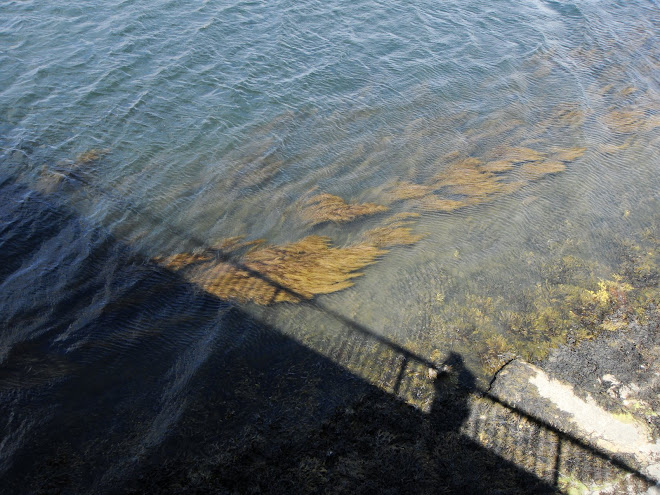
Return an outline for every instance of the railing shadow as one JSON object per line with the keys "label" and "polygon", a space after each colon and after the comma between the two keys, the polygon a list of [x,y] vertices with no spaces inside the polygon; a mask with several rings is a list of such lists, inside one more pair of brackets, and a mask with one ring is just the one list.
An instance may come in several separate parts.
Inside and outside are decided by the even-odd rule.
{"label": "railing shadow", "polygon": [[[0,460],[5,486],[16,492],[179,492],[186,488],[200,492],[293,492],[538,493],[558,491],[560,477],[579,477],[594,483],[616,477],[618,472],[632,488],[654,484],[636,469],[502,402],[478,386],[458,355],[450,355],[444,363],[432,363],[314,300],[303,302],[342,323],[347,330],[325,356],[314,352],[230,304],[204,292],[172,272],[154,264],[98,229],[91,229],[69,211],[9,180],[0,187],[9,210],[0,233],[0,247],[8,258],[0,275],[5,319],[1,333],[6,354],[0,369],[0,424],[3,433]],[[428,413],[411,406],[404,399],[428,370],[433,399]],[[52,281],[32,278],[27,267],[52,250]],[[295,295],[223,251],[214,251],[217,258]],[[356,367],[377,371],[383,375],[378,388],[346,370]],[[71,269],[60,256],[83,251]],[[102,194],[113,195],[83,178],[78,181]],[[155,215],[141,211],[150,221],[164,223]],[[170,226],[173,235],[186,236],[185,232]],[[191,236],[186,239],[205,248],[202,241]]]}

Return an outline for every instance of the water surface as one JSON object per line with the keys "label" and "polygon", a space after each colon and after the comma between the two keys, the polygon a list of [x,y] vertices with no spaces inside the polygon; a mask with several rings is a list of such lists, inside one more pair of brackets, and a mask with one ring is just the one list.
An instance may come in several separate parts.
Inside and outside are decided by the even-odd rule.
{"label": "water surface", "polygon": [[[0,466],[5,471],[42,430],[54,430],[71,411],[81,414],[97,402],[117,405],[113,418],[100,417],[110,430],[86,442],[125,442],[131,452],[105,461],[120,473],[130,459],[158,444],[185,414],[195,384],[217,379],[198,372],[210,363],[220,369],[228,352],[245,344],[268,349],[268,338],[254,328],[252,317],[386,389],[391,380],[386,359],[371,367],[356,357],[372,348],[349,354],[341,350],[361,327],[438,362],[452,351],[463,355],[471,371],[484,380],[512,355],[539,360],[551,346],[590,336],[603,328],[590,320],[617,310],[617,294],[654,287],[659,232],[660,16],[656,2],[527,1],[413,2],[201,2],[193,7],[178,1],[55,3],[28,1],[5,2],[0,15],[0,157],[3,201],[0,244],[6,255],[0,273],[0,358],[4,419]],[[194,255],[236,236],[263,244],[231,253],[237,263],[248,263],[259,250],[289,246],[314,236],[326,236],[328,249],[368,248],[382,251],[360,269],[353,286],[312,297],[312,304],[265,301],[248,281],[226,291],[216,272],[172,271],[171,255]],[[384,206],[388,209],[342,222],[310,218],[307,207],[321,193],[354,203]],[[408,214],[409,242],[388,242],[368,232],[391,225],[394,215]],[[295,280],[309,253],[291,262],[287,280]],[[135,424],[116,419],[123,414],[136,414]],[[289,290],[305,293],[302,282]]]}

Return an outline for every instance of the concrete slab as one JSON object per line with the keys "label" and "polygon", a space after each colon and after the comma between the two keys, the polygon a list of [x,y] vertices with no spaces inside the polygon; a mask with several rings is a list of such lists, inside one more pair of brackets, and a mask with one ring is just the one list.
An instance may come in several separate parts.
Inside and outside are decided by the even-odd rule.
{"label": "concrete slab", "polygon": [[560,431],[590,446],[597,451],[626,463],[656,481],[660,481],[660,442],[649,425],[622,410],[617,412],[607,409],[588,393],[577,391],[573,385],[552,376],[540,368],[520,360],[513,360],[496,375],[489,392],[495,398],[503,403],[550,425]]}

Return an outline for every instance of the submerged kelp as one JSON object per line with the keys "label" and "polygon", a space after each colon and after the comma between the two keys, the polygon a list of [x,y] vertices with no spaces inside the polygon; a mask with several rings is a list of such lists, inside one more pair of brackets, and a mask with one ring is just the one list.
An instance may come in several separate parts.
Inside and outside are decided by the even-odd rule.
{"label": "submerged kelp", "polygon": [[227,253],[236,253],[240,251],[244,251],[246,248],[251,250],[256,248],[256,247],[265,243],[265,239],[258,239],[249,241],[245,241],[245,236],[234,236],[217,242],[210,247],[211,250],[221,251]]}
{"label": "submerged kelp", "polygon": [[488,153],[489,157],[500,160],[508,160],[514,163],[519,163],[539,161],[545,158],[544,154],[534,149],[523,147],[514,147],[498,146]]}
{"label": "submerged kelp", "polygon": [[500,173],[509,171],[513,169],[515,164],[514,160],[504,159],[497,160],[491,161],[481,165],[480,168],[485,172],[496,173]]}
{"label": "submerged kelp", "polygon": [[421,198],[418,204],[421,209],[427,211],[444,212],[448,213],[459,209],[468,205],[468,202],[443,198],[436,195],[428,195],[428,196]]}
{"label": "submerged kelp", "polygon": [[570,127],[579,127],[585,122],[585,111],[576,103],[570,103],[568,104],[561,104],[556,107],[553,112],[549,122],[546,123],[549,125],[564,125]]}
{"label": "submerged kelp", "polygon": [[279,246],[265,245],[264,240],[244,241],[242,236],[228,238],[199,253],[183,254],[154,258],[154,261],[172,270],[179,271],[189,280],[222,299],[231,299],[243,302],[251,301],[264,305],[280,302],[299,302],[304,299],[310,299],[317,295],[333,293],[353,286],[353,279],[363,274],[358,271],[374,263],[387,252],[384,248],[414,244],[425,236],[413,232],[414,220],[420,215],[413,213],[400,213],[391,216],[378,227],[363,232],[361,242],[344,247],[333,247],[330,238],[316,235],[310,235],[298,241]]}
{"label": "submerged kelp", "polygon": [[644,111],[637,109],[626,109],[624,110],[614,110],[603,117],[603,123],[613,131],[620,134],[628,134],[637,132],[644,125]]}
{"label": "submerged kelp", "polygon": [[316,295],[331,293],[353,286],[352,280],[362,274],[357,271],[371,264],[387,252],[377,247],[363,244],[341,248],[331,247],[330,238],[319,236],[308,236],[302,240],[281,246],[268,246],[258,247],[245,254],[240,262],[222,261],[218,262],[213,254],[179,254],[154,260],[173,270],[180,271],[188,279],[220,298],[241,301],[253,301],[259,304],[269,304],[277,302],[298,302],[303,299],[310,299]]}
{"label": "submerged kelp", "polygon": [[382,226],[366,231],[363,236],[367,244],[382,248],[414,244],[424,238],[424,234],[415,234],[412,227],[414,223],[412,220],[418,218],[420,214],[410,213],[400,213],[389,218]]}
{"label": "submerged kelp", "polygon": [[499,192],[502,186],[500,177],[492,173],[481,169],[482,160],[475,158],[469,157],[453,163],[445,170],[433,178],[436,189],[445,189],[450,197],[461,196],[465,197],[465,201],[470,204],[478,203]]}
{"label": "submerged kelp", "polygon": [[535,180],[547,175],[562,172],[567,168],[562,161],[546,160],[545,161],[525,163],[520,167],[520,173],[526,180]]}
{"label": "submerged kelp", "polygon": [[89,164],[99,160],[110,153],[110,148],[101,149],[97,148],[93,148],[77,155],[75,159],[74,164],[79,165]]}
{"label": "submerged kelp", "polygon": [[618,153],[627,149],[632,145],[634,139],[630,138],[624,142],[620,144],[613,142],[603,143],[598,146],[598,151],[604,154],[608,155],[612,155]]}
{"label": "submerged kelp", "polygon": [[500,196],[513,193],[528,183],[565,170],[566,164],[579,158],[585,153],[585,148],[577,147],[565,148],[555,148],[545,153],[530,148],[518,146],[510,147],[502,145],[491,149],[485,154],[483,159],[472,156],[465,157],[458,152],[448,154],[444,159],[450,161],[424,185],[400,180],[385,189],[385,196],[392,201],[408,201],[412,206],[423,210],[449,213],[467,206],[471,206],[488,202]]}
{"label": "submerged kelp", "polygon": [[326,193],[322,193],[314,196],[305,201],[302,209],[301,216],[311,225],[321,224],[327,222],[344,223],[352,221],[360,217],[369,216],[389,210],[387,206],[370,203],[358,203],[348,204],[340,197]]}
{"label": "submerged kelp", "polygon": [[388,198],[395,201],[413,199],[418,199],[426,197],[434,191],[433,187],[428,185],[417,184],[406,181],[397,181],[392,187],[388,189],[386,194]]}
{"label": "submerged kelp", "polygon": [[587,148],[581,147],[575,147],[569,149],[561,150],[557,150],[555,154],[551,157],[559,161],[565,162],[569,162],[575,160],[579,158],[583,155]]}
{"label": "submerged kelp", "polygon": [[77,177],[87,174],[89,168],[106,156],[111,152],[110,148],[98,149],[100,148],[92,148],[75,156],[75,160],[64,160],[55,166],[43,165],[39,172],[36,184],[36,188],[41,192],[48,194],[52,193],[59,189],[65,179],[72,176]]}

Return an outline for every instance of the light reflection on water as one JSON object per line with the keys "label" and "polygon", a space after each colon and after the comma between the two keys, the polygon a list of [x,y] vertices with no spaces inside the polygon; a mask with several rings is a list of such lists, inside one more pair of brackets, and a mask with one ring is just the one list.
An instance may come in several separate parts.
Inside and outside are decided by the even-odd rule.
{"label": "light reflection on water", "polygon": [[[128,348],[160,330],[141,320],[128,332],[96,339],[84,334],[85,323],[103,313],[121,288],[101,282],[88,286],[96,295],[89,307],[80,307],[68,327],[52,323],[58,313],[51,307],[35,320],[24,317],[40,298],[75,298],[78,282],[88,276],[87,258],[101,243],[91,225],[101,227],[139,253],[153,259],[198,251],[235,236],[264,240],[265,246],[286,246],[314,235],[328,236],[331,250],[365,246],[388,251],[365,262],[353,287],[316,297],[320,304],[433,360],[457,351],[482,379],[512,355],[540,359],[549,346],[591,335],[572,330],[577,321],[559,306],[597,311],[599,289],[613,295],[617,278],[625,268],[622,249],[649,251],[645,263],[657,262],[660,120],[658,12],[653,4],[511,2],[353,4],[333,2],[208,5],[190,11],[170,2],[85,8],[73,5],[39,6],[34,2],[11,3],[0,16],[4,49],[1,53],[0,134],[3,170],[86,221],[51,234],[25,264],[5,273],[3,302],[13,327],[1,335],[2,360],[18,345],[59,329],[53,340],[66,343],[66,354],[78,349]],[[270,304],[239,292],[242,310],[323,354],[348,332],[345,323],[310,305]],[[327,193],[350,203],[382,205],[389,209],[344,222],[309,221],[304,212],[309,199]],[[200,364],[186,357],[190,344],[212,346],[223,330],[215,327],[210,335],[164,337],[174,360],[169,397],[174,397]],[[420,214],[410,220],[417,242],[387,244],[365,235],[403,213]],[[86,180],[76,186],[52,179],[56,170],[73,170]],[[378,371],[342,363],[375,383]],[[209,277],[183,274],[184,278],[204,287]],[[91,150],[108,150],[98,156],[80,156]],[[54,377],[68,368],[53,363]],[[9,219],[5,243],[13,242]],[[104,269],[111,276],[115,255]]]}

